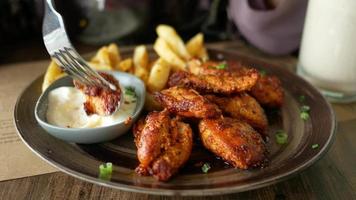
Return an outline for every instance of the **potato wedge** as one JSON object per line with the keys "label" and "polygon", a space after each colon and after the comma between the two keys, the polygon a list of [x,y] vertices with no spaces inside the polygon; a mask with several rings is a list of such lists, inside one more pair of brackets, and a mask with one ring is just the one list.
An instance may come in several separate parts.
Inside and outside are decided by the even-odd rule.
{"label": "potato wedge", "polygon": [[144,68],[140,67],[136,67],[135,70],[134,75],[138,77],[146,83],[147,83],[147,81],[149,74],[148,70]]}
{"label": "potato wedge", "polygon": [[88,65],[92,68],[96,70],[112,70],[112,67],[109,65],[102,63],[92,62],[88,62]]}
{"label": "potato wedge", "polygon": [[149,61],[149,57],[148,52],[145,45],[141,45],[136,47],[135,48],[133,56],[133,61],[135,66],[139,66],[147,69],[148,67]]}
{"label": "potato wedge", "polygon": [[91,60],[91,63],[102,64],[100,65],[110,66],[111,70],[112,68],[112,63],[110,57],[109,51],[107,47],[105,46],[101,48],[100,48],[96,54]]}
{"label": "potato wedge", "polygon": [[134,70],[133,67],[133,60],[130,58],[126,58],[128,59],[123,60],[117,65],[116,65],[114,69],[117,70],[125,72],[132,72]]}
{"label": "potato wedge", "polygon": [[149,73],[148,69],[149,59],[148,53],[146,48],[144,45],[140,45],[135,48],[133,57],[134,69],[134,74],[145,82],[147,81]]}
{"label": "potato wedge", "polygon": [[111,64],[113,68],[119,64],[121,60],[121,56],[120,53],[119,48],[115,43],[111,43],[107,48],[109,54],[109,58],[111,62]]}
{"label": "potato wedge", "polygon": [[209,59],[209,57],[207,51],[205,47],[204,47],[200,49],[198,53],[198,57],[204,61],[210,60]]}
{"label": "potato wedge", "polygon": [[56,80],[66,75],[66,73],[52,60],[50,63],[44,76],[44,79],[42,85],[42,92],[44,92],[50,84],[51,84]]}
{"label": "potato wedge", "polygon": [[198,33],[193,37],[186,43],[186,47],[191,56],[196,57],[200,54],[199,53],[204,46],[204,37],[202,33]]}
{"label": "potato wedge", "polygon": [[184,61],[171,50],[169,46],[165,40],[161,38],[157,38],[155,42],[153,47],[157,54],[164,60],[170,64],[171,64],[173,70],[186,70],[186,65]]}
{"label": "potato wedge", "polygon": [[149,76],[147,83],[147,88],[148,86],[149,91],[154,92],[162,90],[165,86],[168,80],[168,79],[170,72],[170,66],[167,62],[162,59],[158,59],[153,65],[151,70]]}
{"label": "potato wedge", "polygon": [[172,27],[167,25],[159,25],[156,29],[156,31],[159,37],[165,40],[173,51],[180,57],[186,60],[187,60],[191,57],[185,46],[185,45],[181,37],[177,34],[176,30]]}

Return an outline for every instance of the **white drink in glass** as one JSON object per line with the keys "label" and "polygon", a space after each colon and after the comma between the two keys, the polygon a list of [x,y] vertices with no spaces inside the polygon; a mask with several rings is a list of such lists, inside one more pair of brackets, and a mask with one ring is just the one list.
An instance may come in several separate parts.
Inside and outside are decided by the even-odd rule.
{"label": "white drink in glass", "polygon": [[298,74],[303,77],[316,86],[331,100],[339,102],[348,102],[356,100],[356,0],[310,0],[308,6],[301,47],[298,68]]}

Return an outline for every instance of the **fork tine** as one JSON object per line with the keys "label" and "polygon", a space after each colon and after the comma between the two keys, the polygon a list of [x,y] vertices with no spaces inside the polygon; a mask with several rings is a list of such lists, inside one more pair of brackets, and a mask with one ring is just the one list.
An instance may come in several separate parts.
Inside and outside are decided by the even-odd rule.
{"label": "fork tine", "polygon": [[93,80],[92,82],[92,78],[89,77],[89,75],[81,71],[79,67],[74,66],[74,61],[69,57],[68,56],[66,52],[62,50],[59,50],[61,55],[62,55],[62,58],[66,61],[67,65],[67,66],[71,72],[76,74],[76,75],[80,77],[80,79],[83,83],[87,83],[89,85],[97,85]]}
{"label": "fork tine", "polygon": [[94,86],[95,85],[99,86],[101,83],[102,82],[98,81],[95,75],[89,73],[84,69],[85,67],[81,65],[78,61],[68,50],[68,48],[65,48],[65,55],[67,55],[71,61],[70,64],[74,65],[74,69],[78,70],[79,73],[84,75],[86,77],[87,81],[91,82]]}
{"label": "fork tine", "polygon": [[61,53],[57,52],[55,53],[54,53],[53,57],[57,59],[66,72],[73,76],[78,80],[83,83],[88,85],[92,85],[92,83],[87,81],[87,79],[84,79],[83,76],[82,76],[72,69],[68,63],[68,62],[64,56]]}
{"label": "fork tine", "polygon": [[52,57],[56,58],[56,60],[66,71],[70,75],[79,80],[85,84],[90,85],[102,86],[104,85],[109,87],[112,89],[117,89],[114,85],[110,83],[101,76],[97,72],[87,65],[85,61],[76,51],[70,41],[67,35],[62,16],[58,13],[54,7],[54,0],[45,0],[45,10],[43,24],[42,28],[43,40],[46,48],[48,52]]}
{"label": "fork tine", "polygon": [[[79,66],[85,73],[89,75],[89,77],[93,77],[95,80],[99,85],[103,84],[110,85],[110,83],[109,83],[103,78],[94,70],[89,66],[87,64],[75,50],[67,47],[66,47],[63,49],[67,50],[67,54],[74,60],[76,61],[76,62]],[[71,51],[76,55],[74,56],[69,52]]]}

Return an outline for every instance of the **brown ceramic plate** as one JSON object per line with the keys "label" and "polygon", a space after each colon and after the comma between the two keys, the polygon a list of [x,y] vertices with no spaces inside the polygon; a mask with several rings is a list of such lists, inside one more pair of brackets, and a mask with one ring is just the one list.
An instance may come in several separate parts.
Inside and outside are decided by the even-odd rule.
{"label": "brown ceramic plate", "polygon": [[[159,182],[150,177],[142,177],[135,174],[133,169],[137,166],[136,151],[131,132],[111,142],[92,145],[78,145],[59,140],[46,133],[36,122],[34,112],[36,102],[41,93],[42,76],[28,86],[19,98],[14,111],[15,122],[20,136],[30,149],[49,163],[63,171],[75,177],[94,183],[123,190],[162,195],[207,195],[239,192],[263,187],[285,179],[305,169],[322,157],[331,145],[335,131],[335,118],[329,104],[319,92],[305,81],[282,67],[274,66],[230,52],[210,49],[210,55],[214,58],[224,58],[228,60],[237,60],[259,69],[264,68],[268,74],[276,75],[281,79],[285,93],[285,102],[281,110],[277,112],[271,110],[269,116],[270,126],[269,155],[270,163],[265,169],[241,170],[234,169],[226,165],[201,147],[197,141],[190,159],[180,172],[168,182]],[[110,181],[98,179],[99,165],[106,162],[112,162],[115,167]],[[310,119],[306,121],[300,120],[300,109],[301,104],[298,99],[302,95],[306,96],[304,104],[311,106]],[[289,132],[288,143],[284,145],[276,145],[274,133],[278,128]],[[209,162],[212,167],[208,174],[202,173],[201,168],[196,165],[200,162]],[[312,148],[312,144],[319,144],[318,148]],[[131,55],[132,52],[125,52],[125,56]]]}

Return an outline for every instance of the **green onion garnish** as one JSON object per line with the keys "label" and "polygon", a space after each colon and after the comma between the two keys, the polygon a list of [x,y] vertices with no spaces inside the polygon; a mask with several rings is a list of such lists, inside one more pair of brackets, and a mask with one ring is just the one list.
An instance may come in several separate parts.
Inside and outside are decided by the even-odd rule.
{"label": "green onion garnish", "polygon": [[220,64],[214,67],[217,69],[224,69],[228,66],[227,65],[226,63],[221,63],[223,64]]}
{"label": "green onion garnish", "polygon": [[211,168],[210,164],[208,163],[204,163],[204,164],[201,168],[203,173],[208,173],[208,172]]}
{"label": "green onion garnish", "polygon": [[131,87],[126,87],[125,90],[125,95],[135,96],[136,95],[135,90],[135,88]]}
{"label": "green onion garnish", "polygon": [[299,97],[299,101],[303,103],[305,101],[305,97],[306,96],[302,95]]}
{"label": "green onion garnish", "polygon": [[312,147],[312,149],[317,149],[319,146],[319,144],[313,144]]}
{"label": "green onion garnish", "polygon": [[310,109],[311,108],[307,105],[302,105],[300,108],[300,115],[301,119],[305,120],[305,121],[309,119],[310,117],[309,113]]}
{"label": "green onion garnish", "polygon": [[259,70],[259,72],[262,77],[266,75],[267,73],[264,69],[260,69],[262,70]]}
{"label": "green onion garnish", "polygon": [[304,111],[303,110],[300,114],[301,119],[305,120],[305,121],[309,119],[309,117],[310,117],[308,112]]}
{"label": "green onion garnish", "polygon": [[278,130],[275,134],[277,144],[283,144],[287,143],[288,136],[285,131],[281,130]]}
{"label": "green onion garnish", "polygon": [[105,180],[110,180],[111,178],[112,173],[113,169],[112,163],[108,162],[109,163],[101,164],[99,167],[99,178]]}
{"label": "green onion garnish", "polygon": [[304,105],[300,108],[301,112],[306,112],[310,111],[310,107],[306,105]]}

